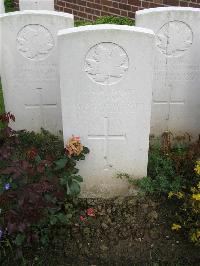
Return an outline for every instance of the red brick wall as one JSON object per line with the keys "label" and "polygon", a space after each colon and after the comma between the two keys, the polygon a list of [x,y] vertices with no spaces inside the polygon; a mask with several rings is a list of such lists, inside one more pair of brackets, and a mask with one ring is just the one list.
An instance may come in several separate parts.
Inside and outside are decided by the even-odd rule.
{"label": "red brick wall", "polygon": [[[71,13],[75,15],[75,19],[82,20],[88,20],[92,21],[101,16],[107,16],[105,15],[116,16],[134,18],[135,16],[135,12],[140,9],[157,7],[166,6],[177,6],[196,7],[200,8],[200,0],[55,0],[55,10]],[[18,0],[13,0],[16,7],[18,9]]]}

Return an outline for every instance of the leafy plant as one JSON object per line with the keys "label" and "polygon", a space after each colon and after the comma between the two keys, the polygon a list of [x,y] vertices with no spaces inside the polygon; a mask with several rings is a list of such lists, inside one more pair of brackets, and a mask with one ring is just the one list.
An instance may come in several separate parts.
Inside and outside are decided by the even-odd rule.
{"label": "leafy plant", "polygon": [[13,12],[14,11],[14,7],[13,0],[4,0],[5,7],[5,11],[8,12]]}
{"label": "leafy plant", "polygon": [[198,160],[195,164],[193,175],[192,174],[195,185],[191,186],[186,186],[182,187],[181,191],[175,192],[170,191],[168,195],[168,199],[172,202],[172,204],[176,206],[176,210],[174,211],[173,224],[171,225],[171,229],[184,235],[193,243],[200,246],[200,161]]}
{"label": "leafy plant", "polygon": [[107,16],[103,16],[97,19],[97,20],[93,22],[87,21],[75,21],[75,26],[84,26],[88,25],[105,24],[111,24],[126,25],[133,26],[134,24],[134,20],[124,17]]}
{"label": "leafy plant", "polygon": [[0,116],[0,120],[4,125],[0,132],[0,204],[1,208],[0,215],[0,241],[5,248],[8,242],[15,247],[22,247],[25,245],[32,245],[37,242],[47,246],[50,238],[50,233],[54,226],[59,226],[70,223],[74,210],[65,207],[71,200],[80,193],[80,183],[83,179],[78,173],[76,166],[76,162],[84,159],[89,150],[81,144],[80,139],[74,136],[69,140],[65,149],[63,149],[63,143],[58,138],[43,130],[40,134],[25,131],[17,132],[13,131],[8,125],[9,121],[14,119],[14,115],[7,113]]}
{"label": "leafy plant", "polygon": [[190,143],[186,138],[182,137],[177,138],[172,141],[171,137],[171,133],[165,132],[162,137],[161,140],[157,139],[151,142],[149,151],[148,166],[148,176],[138,180],[132,181],[139,187],[142,192],[150,194],[166,194],[171,191],[179,191],[182,187],[186,186],[186,187],[194,184],[193,175],[193,166],[195,161],[200,154],[200,146],[199,142],[195,143]]}
{"label": "leafy plant", "polygon": [[148,169],[148,177],[143,177],[145,178],[131,182],[137,184],[141,191],[148,194],[168,197],[169,207],[172,214],[169,218],[169,222],[172,230],[180,233],[196,245],[200,245],[200,160],[199,162],[200,154],[200,140],[195,143],[190,143],[190,139],[187,134],[177,138],[173,138],[170,132],[165,132],[161,142],[156,142],[150,147]]}
{"label": "leafy plant", "polygon": [[134,20],[130,19],[126,17],[122,17],[108,16],[104,16],[99,18],[95,21],[95,24],[111,24],[126,25],[133,26],[134,24]]}

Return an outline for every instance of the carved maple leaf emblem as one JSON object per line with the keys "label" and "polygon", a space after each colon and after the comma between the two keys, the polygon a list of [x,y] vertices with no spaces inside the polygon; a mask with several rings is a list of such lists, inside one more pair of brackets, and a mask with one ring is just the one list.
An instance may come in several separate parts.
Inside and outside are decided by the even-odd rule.
{"label": "carved maple leaf emblem", "polygon": [[18,50],[26,57],[30,59],[43,59],[47,56],[54,46],[53,38],[48,30],[44,27],[40,25],[29,25],[25,27],[24,27],[21,32],[20,32],[17,40],[18,46]]}
{"label": "carved maple leaf emblem", "polygon": [[161,49],[162,53],[163,53],[169,56],[174,56],[182,54],[185,51],[192,45],[192,32],[189,26],[182,22],[178,21],[171,21],[163,26],[160,30],[157,36],[157,46]]}
{"label": "carved maple leaf emblem", "polygon": [[93,50],[86,59],[86,65],[85,70],[92,79],[99,83],[106,84],[111,84],[116,83],[118,79],[120,79],[127,70],[128,68],[128,59],[127,55],[123,49],[117,45],[112,43],[102,43],[93,48]]}

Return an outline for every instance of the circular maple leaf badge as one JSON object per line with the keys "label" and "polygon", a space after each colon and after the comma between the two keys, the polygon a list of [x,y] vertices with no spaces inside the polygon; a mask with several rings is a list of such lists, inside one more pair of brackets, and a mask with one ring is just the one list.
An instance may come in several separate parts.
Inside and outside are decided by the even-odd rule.
{"label": "circular maple leaf badge", "polygon": [[47,58],[54,46],[54,41],[52,36],[48,29],[41,25],[37,24],[29,24],[31,25],[27,25],[20,30],[17,36],[17,48],[20,53],[26,58],[37,61],[39,60],[43,60]]}
{"label": "circular maple leaf badge", "polygon": [[89,77],[91,79],[95,82],[104,85],[111,85],[116,83],[120,81],[128,69],[129,63],[128,55],[123,48],[116,44],[111,42],[104,42],[97,44],[89,49],[88,53],[86,54],[85,63],[85,68],[84,66],[85,71]]}
{"label": "circular maple leaf badge", "polygon": [[160,51],[167,56],[172,57],[180,56],[186,52],[191,46],[193,42],[193,34],[191,28],[185,23],[181,21],[169,21],[169,22],[163,25],[159,30],[156,36],[156,44]]}

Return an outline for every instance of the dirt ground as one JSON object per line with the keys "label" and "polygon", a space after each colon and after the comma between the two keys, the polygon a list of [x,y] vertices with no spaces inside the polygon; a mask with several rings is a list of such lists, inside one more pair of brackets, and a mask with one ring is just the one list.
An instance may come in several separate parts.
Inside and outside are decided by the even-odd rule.
{"label": "dirt ground", "polygon": [[[92,266],[97,265],[182,265],[200,265],[200,248],[191,245],[176,233],[172,232],[168,223],[171,216],[164,200],[158,201],[154,199],[147,198],[139,197],[118,198],[110,200],[94,199],[80,200],[79,205],[81,209],[76,218],[70,231],[63,230],[53,242],[48,252],[40,252],[35,256],[34,263],[29,265],[66,265],[88,265]],[[80,215],[85,216],[83,210],[90,207],[94,209],[95,213],[95,217],[89,217],[80,222]],[[40,264],[41,256],[43,262]]]}

